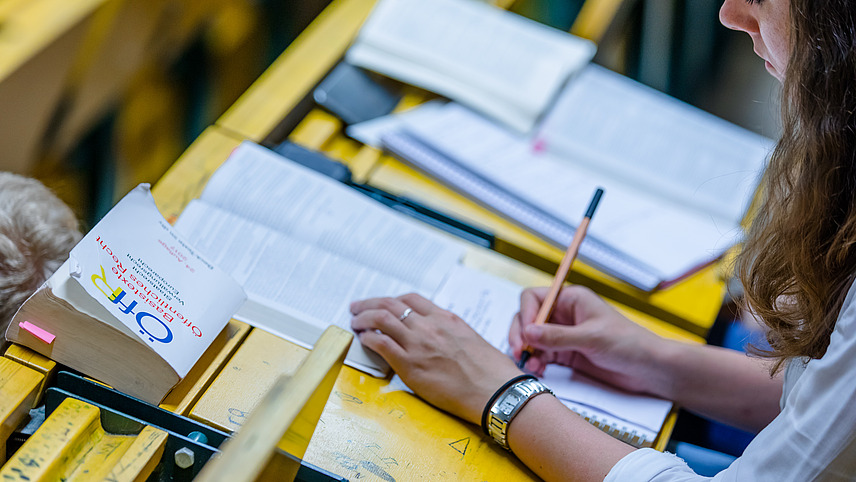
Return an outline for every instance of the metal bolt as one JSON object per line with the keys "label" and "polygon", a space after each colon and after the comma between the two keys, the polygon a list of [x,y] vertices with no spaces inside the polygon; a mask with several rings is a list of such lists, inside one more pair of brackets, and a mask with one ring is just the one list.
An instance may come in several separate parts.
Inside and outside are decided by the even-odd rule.
{"label": "metal bolt", "polygon": [[183,447],[176,451],[174,457],[176,465],[181,468],[184,469],[188,468],[194,465],[195,456],[193,451],[187,447]]}

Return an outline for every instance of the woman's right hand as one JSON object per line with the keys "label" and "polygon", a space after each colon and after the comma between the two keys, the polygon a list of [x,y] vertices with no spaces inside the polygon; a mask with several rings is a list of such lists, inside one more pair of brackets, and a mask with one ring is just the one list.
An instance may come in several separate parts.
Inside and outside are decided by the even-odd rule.
{"label": "woman's right hand", "polygon": [[630,391],[656,394],[652,383],[659,378],[654,355],[658,354],[665,340],[621,315],[589,289],[579,286],[566,286],[561,291],[551,318],[546,325],[534,325],[535,317],[549,288],[528,288],[522,293],[520,312],[515,316],[508,339],[514,356],[517,360],[527,345],[534,350],[525,368],[532,373],[542,374],[547,364],[554,363],[568,366]]}

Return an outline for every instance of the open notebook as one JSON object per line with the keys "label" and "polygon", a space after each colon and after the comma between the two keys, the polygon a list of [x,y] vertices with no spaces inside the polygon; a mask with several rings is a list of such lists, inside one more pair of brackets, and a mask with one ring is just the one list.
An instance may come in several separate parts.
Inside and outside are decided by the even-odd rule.
{"label": "open notebook", "polygon": [[650,290],[668,285],[718,258],[741,238],[740,223],[758,184],[772,142],[594,64],[570,82],[534,136],[519,135],[453,102],[404,114],[402,122],[381,136],[383,143],[393,154],[561,248],[568,245],[590,194],[599,185],[607,192],[580,252],[581,259],[641,289]]}
{"label": "open notebook", "polygon": [[636,447],[648,447],[652,446],[672,407],[672,402],[642,395],[628,394],[600,382],[570,368],[551,364],[545,371],[542,380],[566,406],[608,434]]}

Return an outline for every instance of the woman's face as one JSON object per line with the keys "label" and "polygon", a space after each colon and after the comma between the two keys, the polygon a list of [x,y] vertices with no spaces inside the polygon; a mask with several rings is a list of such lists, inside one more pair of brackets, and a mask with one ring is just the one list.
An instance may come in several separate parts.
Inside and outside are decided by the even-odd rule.
{"label": "woman's face", "polygon": [[720,20],[723,25],[731,29],[746,32],[753,39],[755,53],[765,61],[765,66],[770,73],[781,81],[787,67],[790,50],[789,38],[790,32],[789,0],[725,0],[720,10]]}

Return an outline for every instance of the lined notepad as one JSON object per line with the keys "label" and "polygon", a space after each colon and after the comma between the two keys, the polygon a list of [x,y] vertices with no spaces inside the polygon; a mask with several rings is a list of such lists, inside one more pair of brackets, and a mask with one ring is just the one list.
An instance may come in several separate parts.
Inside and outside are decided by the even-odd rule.
{"label": "lined notepad", "polygon": [[569,83],[535,135],[518,134],[455,102],[407,112],[380,136],[384,147],[403,160],[562,249],[568,245],[590,194],[596,187],[605,187],[606,194],[590,232],[579,253],[582,260],[645,291],[667,286],[714,261],[742,238],[741,221],[757,186],[773,142],[594,64]]}
{"label": "lined notepad", "polygon": [[[567,246],[573,237],[575,226],[562,220],[534,204],[529,202],[487,178],[469,169],[464,165],[405,132],[393,132],[382,137],[384,146],[397,157],[413,165],[488,208],[519,224],[528,230],[558,246]],[[643,289],[652,290],[660,283],[661,279],[654,269],[614,249],[590,234],[581,245],[579,255],[582,260],[607,273]]]}

